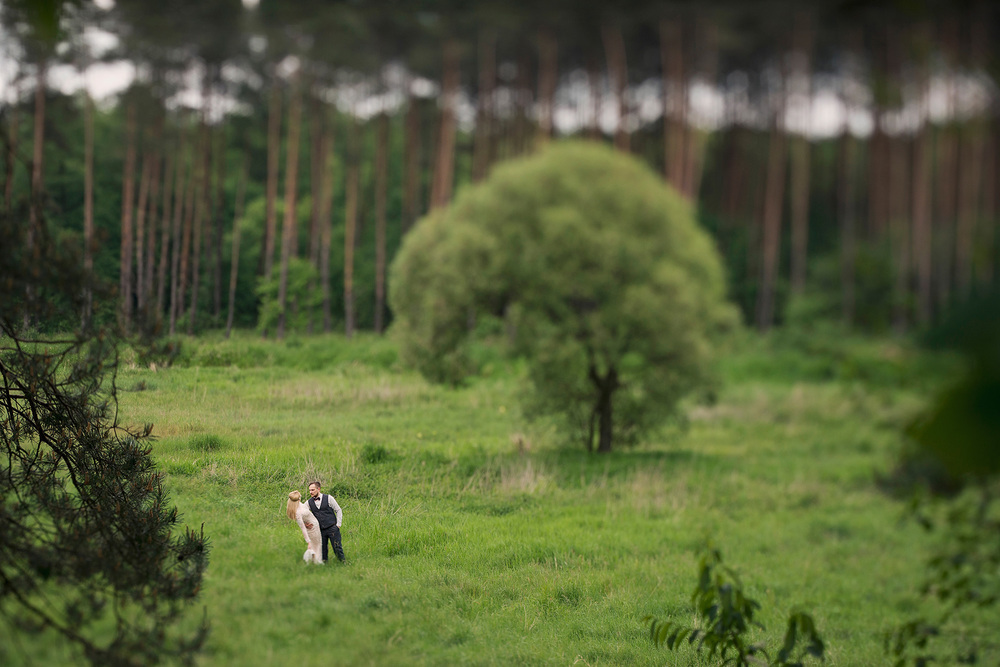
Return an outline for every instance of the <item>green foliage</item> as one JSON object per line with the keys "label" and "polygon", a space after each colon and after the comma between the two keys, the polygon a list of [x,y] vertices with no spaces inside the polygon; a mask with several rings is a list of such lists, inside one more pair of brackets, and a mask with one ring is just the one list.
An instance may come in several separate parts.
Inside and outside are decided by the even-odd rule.
{"label": "green foliage", "polygon": [[[919,455],[948,473],[953,498],[915,497],[912,507],[916,520],[928,530],[939,534],[939,542],[930,558],[921,593],[934,602],[933,611],[902,623],[887,636],[886,648],[896,665],[923,665],[942,658],[975,665],[984,649],[996,646],[994,627],[979,620],[983,609],[996,607],[1000,599],[1000,452],[1000,345],[1000,295],[992,294],[970,302],[928,335],[928,343],[962,350],[969,361],[965,375],[939,394],[935,401],[908,425],[906,432]],[[942,636],[955,636],[960,644],[946,649],[940,646]]]}
{"label": "green foliage", "polygon": [[[888,243],[875,244],[859,244],[856,249],[853,278],[854,292],[854,305],[852,315],[851,328],[868,333],[884,333],[890,330],[895,296],[893,268]],[[787,325],[801,329],[822,329],[843,322],[844,316],[842,268],[842,258],[837,252],[809,259],[810,274],[804,293],[800,295],[792,295],[785,311],[784,320]]]}
{"label": "green foliage", "polygon": [[[322,291],[319,286],[318,273],[315,267],[308,259],[296,257],[289,261],[284,309],[287,329],[305,331],[310,322],[315,322],[322,302]],[[261,304],[257,327],[261,331],[274,330],[282,313],[282,305],[279,301],[280,275],[281,271],[280,265],[276,263],[269,278],[260,280],[256,292]]]}
{"label": "green foliage", "polygon": [[[0,453],[0,569],[0,620],[7,635],[12,629],[39,636],[47,632],[58,637],[54,643],[71,649],[95,665],[146,665],[172,658],[190,662],[208,635],[205,621],[194,629],[184,622],[186,610],[198,597],[208,560],[208,543],[203,533],[186,530],[179,532],[179,511],[171,505],[147,441],[152,427],[132,431],[117,424],[115,378],[117,341],[114,336],[27,338],[7,322],[0,322]],[[51,636],[35,644],[34,655],[54,640]]]}
{"label": "green foliage", "polygon": [[[939,538],[927,562],[927,570],[919,590],[929,603],[925,612],[900,624],[885,636],[885,648],[896,666],[928,664],[932,662],[953,660],[963,664],[978,664],[984,650],[997,648],[995,626],[983,620],[983,610],[996,607],[1000,601],[1000,503],[1000,482],[994,479],[970,487],[953,499],[915,501],[912,507],[915,520]],[[957,643],[943,643],[946,637],[955,639]]]}
{"label": "green foliage", "polygon": [[532,390],[525,395],[526,414],[559,414],[590,447],[599,429],[601,449],[609,449],[611,440],[632,441],[673,414],[680,398],[711,380],[709,361],[717,335],[736,324],[735,311],[724,301],[724,275],[710,238],[695,224],[688,204],[638,161],[596,144],[566,142],[550,147],[537,156],[500,165],[485,183],[464,190],[451,207],[433,212],[410,232],[390,272],[390,293],[403,359],[434,381],[459,382],[472,371],[471,350],[482,319],[503,331],[515,353],[527,357]]}
{"label": "green foliage", "polygon": [[775,667],[801,667],[809,656],[823,661],[825,646],[810,615],[800,611],[792,613],[789,617],[782,645],[773,660],[763,644],[751,642],[750,634],[754,628],[765,629],[754,617],[761,606],[759,602],[747,596],[737,573],[723,564],[720,551],[708,545],[700,558],[698,582],[691,599],[700,623],[695,627],[668,620],[664,621],[648,616],[643,620],[650,623],[650,636],[657,646],[665,646],[670,650],[676,650],[686,642],[690,645],[697,643],[697,651],[707,650],[708,659],[719,660],[718,664],[745,667],[754,664],[765,664]]}

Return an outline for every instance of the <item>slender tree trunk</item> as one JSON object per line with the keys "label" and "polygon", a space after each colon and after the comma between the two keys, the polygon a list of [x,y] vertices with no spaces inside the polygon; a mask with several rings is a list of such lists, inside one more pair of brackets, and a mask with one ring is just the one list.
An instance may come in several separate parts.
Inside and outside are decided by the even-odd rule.
{"label": "slender tree trunk", "polygon": [[91,330],[91,326],[93,314],[93,254],[95,249],[94,236],[93,191],[94,135],[94,102],[85,90],[84,95],[84,130],[85,140],[84,163],[84,224],[83,257],[84,279],[83,309],[81,321],[81,331],[85,334]]}
{"label": "slender tree trunk", "polygon": [[175,297],[172,301],[171,333],[174,329],[174,324],[181,316],[185,309],[185,300],[187,291],[192,240],[193,219],[198,187],[197,169],[198,153],[196,146],[190,152],[189,163],[186,167],[186,180],[181,232],[179,262],[177,269],[177,291]]}
{"label": "slender tree trunk", "polygon": [[[790,160],[791,268],[791,291],[800,294],[804,291],[806,281],[808,261],[810,172],[810,160],[811,144],[806,135],[808,128],[802,128],[802,132],[790,138]],[[807,17],[799,17],[797,33],[797,50],[794,83],[800,104],[807,118],[811,116],[811,67],[813,36],[812,25]]]}
{"label": "slender tree trunk", "polygon": [[136,142],[136,111],[134,101],[127,101],[126,106],[126,152],[124,164],[121,249],[120,258],[120,289],[122,326],[127,330],[131,328],[132,316],[132,281],[133,259],[133,214],[135,182]]}
{"label": "slender tree trunk", "polygon": [[421,127],[418,100],[411,92],[409,96],[407,109],[404,124],[404,158],[405,169],[402,200],[402,216],[401,227],[404,234],[416,220],[419,214],[420,202],[420,165],[421,143]]}
{"label": "slender tree trunk", "polygon": [[981,225],[976,240],[976,245],[981,251],[976,259],[980,260],[975,263],[977,284],[988,289],[994,282],[994,272],[996,249],[997,205],[997,190],[996,186],[997,172],[997,138],[995,125],[991,125],[986,128],[987,136],[984,149],[983,188]]}
{"label": "slender tree trunk", "polygon": [[459,56],[459,45],[455,40],[449,40],[444,46],[440,123],[437,158],[435,166],[431,200],[431,208],[439,208],[447,205],[451,200],[454,176],[454,160],[456,135],[456,98],[460,81]]}
{"label": "slender tree trunk", "polygon": [[614,145],[616,149],[625,152],[629,152],[629,134],[626,126],[627,118],[627,103],[626,94],[628,82],[625,44],[619,27],[606,22],[602,27],[602,35],[613,92],[617,107],[617,119],[614,137]]}
{"label": "slender tree trunk", "polygon": [[479,88],[477,98],[477,107],[472,174],[473,183],[480,181],[487,175],[492,159],[492,143],[496,80],[496,34],[491,30],[484,30],[479,37]]}
{"label": "slender tree trunk", "polygon": [[684,67],[682,32],[681,22],[674,20],[662,20],[660,24],[661,82],[663,101],[664,173],[667,182],[679,192],[683,192],[684,166],[684,135],[688,103]]}
{"label": "slender tree trunk", "polygon": [[930,133],[926,118],[922,115],[920,121],[920,127],[914,141],[914,147],[912,179],[912,201],[913,252],[918,284],[918,317],[920,324],[927,325],[931,322],[932,312],[932,243],[930,213],[931,166]]}
{"label": "slender tree trunk", "polygon": [[163,161],[160,147],[161,143],[162,129],[158,122],[155,134],[155,151],[153,155],[153,161],[148,202],[145,248],[144,247],[145,258],[143,264],[144,269],[139,292],[139,307],[144,319],[148,321],[153,314],[151,310],[151,302],[154,291],[153,282],[155,263],[156,237],[160,220],[158,206],[160,195],[161,177],[165,178],[163,171]]}
{"label": "slender tree trunk", "polygon": [[587,72],[588,78],[588,87],[590,94],[591,107],[588,122],[588,134],[591,140],[600,140],[602,133],[600,119],[603,94],[603,88],[601,80],[600,69],[599,65],[596,59],[592,58],[588,60]]}
{"label": "slender tree trunk", "polygon": [[332,331],[332,300],[330,280],[330,259],[332,239],[332,216],[334,165],[334,135],[332,126],[326,125],[322,134],[324,147],[323,157],[324,161],[324,175],[321,191],[320,245],[319,272],[322,289],[323,329],[327,334]]}
{"label": "slender tree trunk", "polygon": [[855,141],[846,127],[840,139],[840,154],[841,171],[839,187],[840,193],[840,229],[842,308],[842,319],[847,326],[853,324],[855,317],[855,275],[856,253],[855,188]]}
{"label": "slender tree trunk", "polygon": [[283,230],[278,300],[279,300],[279,316],[276,335],[279,340],[284,339],[287,322],[286,311],[289,264],[292,256],[297,256],[296,219],[297,170],[301,119],[301,102],[297,78],[291,85],[290,96],[286,162],[286,173]]}
{"label": "slender tree trunk", "polygon": [[232,241],[230,275],[228,302],[228,309],[225,338],[230,337],[234,321],[236,292],[238,281],[239,259],[241,235],[241,219],[243,215],[247,167],[245,158],[239,172],[232,233]]}
{"label": "slender tree trunk", "polygon": [[[965,174],[965,166],[958,163],[959,141],[955,128],[945,126],[939,129],[935,138],[936,147],[933,163],[929,168],[937,171],[934,175],[934,184],[937,188],[933,211],[935,215],[931,225],[932,260],[936,274],[933,279],[937,301],[937,310],[942,313],[948,306],[951,296],[953,273],[952,259],[955,250],[959,181],[959,171]],[[945,96],[951,99],[952,93]],[[954,87],[949,83],[948,88]]]}
{"label": "slender tree trunk", "polygon": [[893,324],[898,333],[904,333],[909,323],[909,316],[911,261],[910,245],[909,206],[910,201],[907,174],[910,157],[909,145],[906,139],[894,137],[889,141],[889,183],[891,214],[890,221],[895,273],[893,307]]}
{"label": "slender tree trunk", "polygon": [[879,240],[883,238],[888,227],[889,213],[888,193],[889,173],[889,163],[887,145],[887,139],[884,131],[882,118],[884,111],[880,105],[876,105],[873,111],[874,121],[874,128],[870,139],[867,144],[869,152],[869,164],[867,189],[869,209],[868,220],[868,236],[874,240]]}
{"label": "slender tree trunk", "polygon": [[784,81],[776,93],[778,101],[772,113],[772,123],[769,142],[763,213],[762,266],[761,281],[758,293],[756,318],[758,328],[762,331],[767,331],[774,323],[777,278],[779,271],[782,219],[787,158],[785,130],[782,124],[782,118],[786,105]]}
{"label": "slender tree trunk", "polygon": [[[145,257],[144,253],[146,234],[146,229],[145,225],[154,158],[152,147],[148,146],[143,153],[135,222],[135,247],[134,251],[135,261],[135,294],[140,326],[142,326],[142,320],[144,301],[142,293],[144,288],[143,281],[145,273]],[[147,143],[151,143],[147,135]]]}
{"label": "slender tree trunk", "polygon": [[217,321],[221,319],[223,272],[223,248],[225,201],[226,153],[227,144],[226,137],[226,127],[223,123],[216,129],[217,139],[215,154],[216,194],[213,219],[214,223],[214,236],[213,247],[214,251],[213,272],[213,318]]}
{"label": "slender tree trunk", "polygon": [[190,210],[193,197],[193,177],[187,163],[184,135],[182,131],[180,144],[178,148],[176,197],[174,207],[173,234],[171,268],[170,335],[174,335],[178,318],[183,311],[183,301],[186,288],[186,277],[187,261],[190,245]]}
{"label": "slender tree trunk", "polygon": [[280,163],[281,121],[282,102],[280,85],[277,80],[273,79],[270,93],[268,123],[266,202],[262,262],[259,273],[267,278],[271,274],[274,258],[276,227],[276,204]]}
{"label": "slender tree trunk", "polygon": [[374,325],[376,334],[382,334],[384,327],[386,265],[386,216],[388,181],[389,117],[384,111],[376,120],[375,192],[376,205],[375,216],[375,267],[376,271],[375,282],[375,302]]}
{"label": "slender tree trunk", "polygon": [[210,149],[211,136],[207,125],[206,118],[203,111],[199,132],[200,138],[198,148],[193,156],[193,160],[196,164],[192,167],[194,196],[191,235],[191,288],[187,327],[187,335],[193,335],[195,331],[200,288],[200,282],[203,228],[209,211],[208,201],[210,196],[208,189],[209,181],[207,174],[209,163],[206,154]]}
{"label": "slender tree trunk", "polygon": [[[165,150],[164,176],[162,204],[161,233],[158,264],[155,283],[156,287],[156,312],[160,315],[164,313],[166,284],[172,226],[173,211],[171,204],[176,194],[175,189],[179,183],[180,178],[175,178],[175,171],[180,168],[175,165],[174,151]],[[177,164],[181,164],[178,159]]]}
{"label": "slender tree trunk", "polygon": [[[354,264],[355,238],[357,222],[359,178],[359,159],[356,151],[349,148],[348,169],[347,173],[345,199],[344,273],[344,282],[345,334],[350,339],[355,329],[354,296]],[[353,135],[356,141],[356,130]]]}
{"label": "slender tree trunk", "polygon": [[[18,136],[19,114],[16,102],[8,109],[7,137],[5,157],[4,210],[9,220],[12,213],[13,197],[13,189],[15,177],[15,157],[18,145]],[[19,98],[17,87],[15,85],[15,101]]]}
{"label": "slender tree trunk", "polygon": [[970,297],[973,283],[973,250],[976,222],[979,217],[982,181],[984,147],[987,142],[979,120],[974,120],[965,128],[965,135],[961,144],[961,166],[960,193],[955,245],[956,286],[959,298],[964,301]]}
{"label": "slender tree trunk", "polygon": [[310,121],[310,184],[312,204],[309,233],[309,259],[314,267],[319,268],[319,263],[322,209],[320,203],[321,197],[325,155],[324,136],[324,112],[323,105],[314,93],[309,99]]}
{"label": "slender tree trunk", "polygon": [[48,65],[44,57],[38,64],[38,79],[36,83],[33,135],[33,152],[31,176],[29,215],[29,225],[26,238],[26,254],[32,257],[31,276],[25,287],[26,308],[24,314],[23,326],[26,330],[31,324],[36,304],[35,284],[38,282],[40,269],[43,219],[41,215],[43,203],[44,185],[44,137],[45,111],[45,97]]}
{"label": "slender tree trunk", "polygon": [[[684,139],[685,143],[684,156],[685,157],[683,191],[690,201],[696,202],[699,196],[703,167],[703,158],[704,146],[696,129],[691,123],[687,115],[687,102],[685,101]],[[717,43],[716,27],[712,22],[703,25],[699,31],[704,42],[700,49],[703,54],[703,73],[708,81],[716,79]],[[685,100],[687,96],[688,83],[684,82]]]}
{"label": "slender tree trunk", "polygon": [[539,31],[538,38],[539,67],[538,86],[538,144],[543,145],[552,138],[554,127],[554,111],[558,72],[558,45],[556,37],[549,28]]}

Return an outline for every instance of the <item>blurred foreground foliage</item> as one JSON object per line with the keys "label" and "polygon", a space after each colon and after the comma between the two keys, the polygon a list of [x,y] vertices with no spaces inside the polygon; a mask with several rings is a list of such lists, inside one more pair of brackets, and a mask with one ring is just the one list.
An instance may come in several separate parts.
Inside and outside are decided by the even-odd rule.
{"label": "blurred foreground foliage", "polygon": [[[897,628],[886,638],[886,646],[896,665],[926,665],[933,661],[956,661],[963,664],[976,664],[983,649],[1000,647],[994,627],[982,627],[978,612],[1000,602],[1000,374],[1000,372],[1000,292],[971,301],[926,336],[930,347],[957,349],[968,359],[965,375],[942,392],[927,410],[909,425],[907,434],[919,453],[948,474],[951,497],[930,496],[916,497],[911,507],[915,520],[939,537],[930,559],[920,593],[934,603],[934,614],[920,615]],[[955,655],[942,655],[935,639],[945,634],[961,638],[961,648]]]}
{"label": "blurred foreground foliage", "polygon": [[718,660],[718,664],[740,667],[763,664],[772,667],[802,667],[810,657],[823,661],[825,645],[816,628],[813,618],[807,613],[798,610],[790,614],[781,648],[772,656],[764,643],[753,643],[750,635],[756,629],[763,630],[764,626],[754,618],[761,604],[747,595],[738,574],[722,562],[721,551],[706,545],[700,558],[698,581],[692,596],[697,618],[697,625],[691,626],[668,620],[662,621],[649,616],[643,620],[650,623],[650,637],[658,645],[675,651],[686,643],[696,646],[699,652],[705,650],[709,659]]}

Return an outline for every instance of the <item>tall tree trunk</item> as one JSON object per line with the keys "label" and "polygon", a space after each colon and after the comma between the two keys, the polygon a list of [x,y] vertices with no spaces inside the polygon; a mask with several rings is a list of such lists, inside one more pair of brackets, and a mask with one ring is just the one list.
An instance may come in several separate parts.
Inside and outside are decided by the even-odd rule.
{"label": "tall tree trunk", "polygon": [[[162,200],[161,234],[159,250],[159,257],[155,281],[156,297],[156,311],[161,317],[164,311],[167,273],[172,229],[173,210],[171,204],[177,194],[174,189],[179,185],[179,177],[175,178],[175,171],[179,170],[180,159],[175,166],[175,151],[166,150],[165,155]],[[175,150],[179,151],[179,147]]]}
{"label": "tall tree trunk", "polygon": [[282,102],[280,85],[276,78],[273,74],[269,102],[268,124],[267,159],[266,203],[262,259],[258,273],[269,278],[273,267],[276,231],[276,207],[280,161],[281,123]]}
{"label": "tall tree trunk", "polygon": [[[933,279],[937,301],[937,312],[943,312],[948,306],[950,300],[953,277],[952,259],[955,253],[958,194],[960,183],[958,176],[960,170],[965,176],[965,165],[959,166],[959,140],[956,128],[945,126],[938,129],[934,139],[935,147],[933,163],[928,169],[936,170],[933,182],[937,187],[933,210],[934,218],[931,223],[931,250],[935,273]],[[946,94],[946,98],[952,98],[954,92]],[[950,82],[945,87],[954,88]]]}
{"label": "tall tree trunk", "polygon": [[542,29],[538,35],[539,70],[538,81],[538,144],[543,145],[552,137],[554,128],[554,111],[558,72],[558,47],[556,37],[550,29]]}
{"label": "tall tree trunk", "polygon": [[[807,273],[808,257],[810,172],[810,160],[811,144],[806,134],[810,129],[804,126],[800,132],[790,138],[790,168],[791,280],[791,292],[800,294],[804,291]],[[807,118],[811,117],[811,96],[813,32],[810,20],[803,15],[798,22],[794,84],[796,94]]]}
{"label": "tall tree trunk", "polygon": [[681,22],[675,20],[661,20],[660,26],[661,85],[662,89],[664,150],[664,174],[667,182],[679,192],[683,192],[684,168],[684,136],[688,104],[686,83],[684,75],[684,57]]}
{"label": "tall tree trunk", "polygon": [[292,256],[297,256],[296,203],[299,141],[301,124],[301,99],[297,77],[291,84],[290,95],[288,131],[287,140],[286,171],[283,230],[278,300],[279,300],[279,316],[276,335],[279,340],[284,338],[287,322],[286,311],[289,264]]}
{"label": "tall tree trunk", "polygon": [[[322,209],[320,204],[325,155],[324,136],[324,112],[323,105],[315,94],[311,94],[309,99],[310,123],[309,133],[310,149],[310,184],[312,204],[309,233],[309,259],[314,267],[319,268],[319,263]],[[310,331],[311,329],[311,314],[310,316]]]}
{"label": "tall tree trunk", "polygon": [[210,151],[211,136],[207,123],[206,115],[203,111],[200,123],[198,147],[192,159],[196,164],[192,167],[194,196],[191,232],[191,287],[187,326],[188,335],[194,335],[200,291],[200,285],[203,226],[209,213],[208,205],[210,194],[208,190],[209,180],[208,176],[209,160],[205,153]]}
{"label": "tall tree trunk", "polygon": [[190,259],[191,255],[193,221],[199,181],[197,173],[198,155],[197,140],[189,153],[186,168],[186,179],[184,203],[182,209],[182,227],[181,231],[179,261],[176,271],[177,281],[177,291],[172,300],[171,332],[173,332],[175,323],[182,315],[185,309],[185,300],[187,292]]}
{"label": "tall tree trunk", "polygon": [[229,290],[228,299],[228,309],[225,338],[230,337],[234,321],[236,292],[238,281],[239,260],[241,236],[241,219],[243,215],[247,167],[245,158],[241,164],[238,180],[233,223]]}
{"label": "tall tree trunk", "polygon": [[139,292],[139,307],[144,319],[148,322],[153,315],[151,308],[154,287],[153,282],[155,262],[156,236],[160,220],[158,204],[160,196],[161,179],[167,177],[163,173],[163,161],[160,148],[161,144],[162,127],[158,122],[155,133],[155,144],[148,202],[145,248],[143,250],[145,256],[143,264],[144,269]]}
{"label": "tall tree trunk", "polygon": [[93,189],[94,135],[94,104],[92,99],[85,89],[84,96],[84,133],[85,137],[84,166],[84,220],[83,259],[84,278],[83,309],[81,321],[81,331],[85,334],[90,332],[93,314],[93,254],[95,249],[94,238]]}
{"label": "tall tree trunk", "polygon": [[377,334],[383,334],[385,303],[386,259],[386,216],[388,181],[389,123],[389,116],[383,111],[376,120],[375,190],[375,270],[375,302],[374,327]]}
{"label": "tall tree trunk", "polygon": [[[17,104],[12,104],[8,110],[7,131],[7,138],[5,156],[4,210],[9,220],[12,213],[13,197],[13,189],[15,177],[15,157],[18,145],[18,134],[19,116]],[[19,98],[19,91],[15,84],[15,101]]]}
{"label": "tall tree trunk", "polygon": [[842,316],[845,325],[853,324],[855,317],[855,273],[856,257],[855,184],[855,142],[846,126],[840,139],[840,156],[841,172],[839,181],[841,266]]}
{"label": "tall tree trunk", "polygon": [[975,264],[977,284],[988,289],[994,282],[996,248],[997,206],[997,140],[996,127],[987,120],[987,138],[985,142],[984,155],[982,213],[982,223],[975,244],[981,251]]}
{"label": "tall tree trunk", "polygon": [[221,319],[223,272],[223,254],[222,250],[224,231],[225,198],[226,156],[227,143],[226,138],[226,127],[223,123],[219,125],[216,131],[217,137],[215,152],[215,173],[216,177],[215,188],[215,205],[213,206],[214,234],[213,248],[214,252],[213,271],[213,318],[217,321]]}
{"label": "tall tree trunk", "polygon": [[26,305],[23,323],[25,330],[31,325],[36,303],[35,285],[39,277],[41,258],[42,231],[43,220],[42,215],[44,184],[44,145],[45,99],[48,65],[44,57],[38,64],[38,71],[35,92],[34,124],[33,129],[33,152],[30,189],[29,222],[26,239],[26,254],[32,258],[30,279],[26,283],[25,291]]}
{"label": "tall tree trunk", "polygon": [[964,301],[970,297],[973,281],[973,250],[976,222],[979,217],[982,181],[984,146],[986,142],[981,122],[977,119],[969,122],[965,129],[961,144],[961,172],[955,247],[956,286],[959,298]]}
{"label": "tall tree trunk", "polygon": [[126,104],[126,153],[124,162],[121,247],[120,260],[120,284],[121,314],[122,324],[126,330],[131,329],[132,315],[132,279],[134,242],[133,237],[133,222],[135,179],[137,121],[135,103],[130,99]]}
{"label": "tall tree trunk", "polygon": [[617,107],[617,119],[614,137],[614,145],[616,149],[625,152],[630,152],[629,137],[626,125],[628,115],[626,93],[628,84],[626,52],[624,41],[620,27],[606,22],[602,27],[602,35],[610,79],[612,83],[611,87]]}
{"label": "tall tree trunk", "polygon": [[456,113],[457,95],[460,81],[459,54],[459,43],[453,39],[444,44],[440,121],[437,153],[431,199],[431,208],[439,208],[447,205],[451,200],[454,176],[454,161],[456,134]]}
{"label": "tall tree trunk", "polygon": [[[704,147],[696,129],[687,117],[684,124],[684,140],[685,144],[684,155],[684,171],[683,192],[690,201],[698,201],[703,168],[703,157]],[[706,23],[699,30],[702,36],[703,43],[700,50],[703,55],[703,73],[706,80],[712,81],[716,78],[717,44],[717,31],[714,23]],[[685,92],[689,86],[685,83]]]}
{"label": "tall tree trunk", "polygon": [[877,103],[873,111],[874,128],[870,139],[867,143],[869,155],[869,163],[867,189],[869,209],[868,218],[868,234],[870,238],[877,241],[883,239],[888,228],[889,214],[888,188],[889,176],[888,141],[884,130],[882,117],[885,110]]}
{"label": "tall tree trunk", "polygon": [[420,202],[420,166],[421,144],[421,127],[418,100],[411,90],[409,94],[407,109],[404,121],[404,158],[405,170],[403,182],[401,227],[404,234],[416,220],[419,214]]}
{"label": "tall tree trunk", "polygon": [[[914,147],[912,179],[912,224],[913,254],[917,276],[917,295],[918,317],[920,324],[927,325],[931,322],[932,312],[932,239],[930,213],[931,165],[930,127],[925,116],[921,110],[920,125],[914,140]],[[929,84],[924,76],[922,87],[923,89]]]}
{"label": "tall tree trunk", "polygon": [[327,333],[332,332],[332,300],[330,280],[330,258],[332,239],[332,212],[334,168],[334,134],[333,129],[329,124],[325,124],[322,139],[324,148],[323,155],[324,165],[320,203],[321,207],[319,272],[322,291],[323,331]]}
{"label": "tall tree trunk", "polygon": [[355,236],[357,220],[357,205],[359,181],[359,166],[356,161],[352,160],[348,168],[345,198],[345,211],[344,273],[345,333],[347,337],[352,337],[355,327],[354,298],[354,286],[353,282],[354,266]]}
{"label": "tall tree trunk", "polygon": [[889,139],[889,185],[891,213],[890,221],[894,263],[894,271],[893,326],[898,333],[905,332],[909,324],[910,280],[912,262],[910,248],[909,204],[910,200],[907,173],[910,157],[909,143],[905,138],[893,137]]}
{"label": "tall tree trunk", "polygon": [[[142,326],[142,320],[144,301],[142,294],[145,271],[145,250],[146,229],[145,225],[154,158],[152,146],[148,144],[143,152],[138,198],[135,221],[135,247],[134,251],[135,261],[135,297],[140,326]],[[146,143],[151,144],[147,134]]]}
{"label": "tall tree trunk", "polygon": [[472,173],[473,182],[481,181],[487,175],[492,159],[492,139],[493,131],[496,79],[496,36],[493,30],[483,30],[479,36],[479,68],[477,106]]}
{"label": "tall tree trunk", "polygon": [[174,209],[172,254],[171,262],[170,336],[175,333],[176,323],[183,309],[183,301],[186,288],[187,262],[190,246],[190,212],[193,199],[193,186],[194,176],[188,164],[185,136],[182,131],[177,157],[176,195]]}
{"label": "tall tree trunk", "polygon": [[756,309],[756,320],[759,331],[767,331],[774,323],[777,278],[779,271],[782,219],[787,158],[785,130],[782,119],[786,108],[785,85],[782,81],[776,94],[777,102],[772,112],[772,121],[769,140],[766,179],[763,208],[762,269]]}
{"label": "tall tree trunk", "polygon": [[588,135],[590,139],[595,141],[600,139],[602,134],[600,118],[601,112],[603,93],[603,89],[598,61],[594,58],[589,58],[587,64],[588,87],[590,95],[591,108],[588,118]]}

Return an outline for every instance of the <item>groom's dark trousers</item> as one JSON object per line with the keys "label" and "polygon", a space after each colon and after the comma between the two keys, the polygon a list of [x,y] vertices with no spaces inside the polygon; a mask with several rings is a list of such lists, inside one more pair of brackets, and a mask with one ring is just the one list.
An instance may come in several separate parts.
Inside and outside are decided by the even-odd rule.
{"label": "groom's dark trousers", "polygon": [[340,529],[335,525],[329,528],[321,528],[322,558],[325,563],[328,559],[328,543],[332,543],[333,550],[338,560],[344,561],[345,557],[342,547]]}

